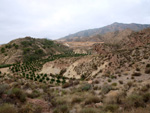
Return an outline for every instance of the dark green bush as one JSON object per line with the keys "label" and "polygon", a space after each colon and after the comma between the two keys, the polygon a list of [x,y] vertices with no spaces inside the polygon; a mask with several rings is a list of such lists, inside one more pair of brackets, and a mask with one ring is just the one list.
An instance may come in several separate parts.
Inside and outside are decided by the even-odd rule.
{"label": "dark green bush", "polygon": [[1,49],[1,53],[5,53],[5,48],[2,47]]}
{"label": "dark green bush", "polygon": [[136,72],[131,75],[133,76],[141,76],[141,73],[138,73]]}

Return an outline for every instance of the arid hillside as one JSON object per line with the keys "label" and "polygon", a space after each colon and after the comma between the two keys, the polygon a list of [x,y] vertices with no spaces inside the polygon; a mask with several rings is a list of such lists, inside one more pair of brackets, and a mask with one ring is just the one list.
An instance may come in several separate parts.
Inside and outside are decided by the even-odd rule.
{"label": "arid hillside", "polygon": [[[0,65],[0,113],[149,113],[150,109],[150,45],[150,29],[146,29],[136,32],[132,31],[126,35],[126,32],[122,31],[122,36],[126,36],[121,38],[121,32],[116,33],[120,40],[112,44],[110,39],[107,43],[85,42],[65,42],[65,46],[59,43],[44,39],[35,39],[27,37],[22,39],[18,39],[7,44],[1,46],[1,58],[9,56],[15,56],[18,50],[20,53],[20,57],[14,57],[14,59],[18,61],[8,65],[9,58],[4,60],[2,65]],[[73,48],[73,50],[77,49],[90,50],[91,53],[86,53],[78,54],[71,51]],[[32,57],[37,54],[38,59],[26,59],[28,55]],[[19,58],[21,58],[24,62],[19,62]],[[115,35],[115,32],[112,32],[111,35]],[[113,38],[111,38],[113,42]]]}
{"label": "arid hillside", "polygon": [[26,38],[21,38],[14,40],[7,44],[1,45],[0,48],[0,64],[9,64],[26,61],[30,61],[43,58],[44,57],[48,57],[52,55],[59,54],[67,53],[71,52],[71,48],[70,50],[67,46],[61,45],[61,44],[51,40],[45,39],[37,39],[29,37],[24,37]]}

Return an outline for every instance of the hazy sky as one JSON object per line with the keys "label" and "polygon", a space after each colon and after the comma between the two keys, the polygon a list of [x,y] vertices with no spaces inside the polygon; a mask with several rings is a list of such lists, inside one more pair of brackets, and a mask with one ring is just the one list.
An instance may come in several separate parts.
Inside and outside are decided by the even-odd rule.
{"label": "hazy sky", "polygon": [[135,23],[150,24],[150,0],[0,0],[0,44],[9,42],[13,39],[21,37],[30,36],[40,38],[46,38],[55,39],[83,30],[87,29],[98,28],[110,24],[114,22],[129,23]]}

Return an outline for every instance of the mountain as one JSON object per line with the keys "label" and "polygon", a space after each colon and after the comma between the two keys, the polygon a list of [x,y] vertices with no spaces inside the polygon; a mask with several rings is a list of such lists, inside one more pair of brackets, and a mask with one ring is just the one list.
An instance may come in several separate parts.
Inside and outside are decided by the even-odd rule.
{"label": "mountain", "polygon": [[150,42],[150,28],[149,28],[136,32],[131,32],[130,35],[127,35],[126,38],[122,38],[122,40],[115,43],[99,43],[93,44],[93,48],[97,53],[102,54],[107,54],[111,52],[116,52],[121,50],[125,51],[124,50],[136,49],[140,47],[141,50],[142,52],[143,50],[141,48],[144,48],[145,46],[149,46]]}
{"label": "mountain", "polygon": [[74,34],[69,35],[58,40],[63,41],[75,41],[73,40],[78,41],[86,39],[84,38],[89,38],[96,35],[103,35],[110,32],[123,31],[121,30],[129,29],[135,31],[139,31],[143,29],[150,28],[150,25],[148,24],[138,24],[134,23],[128,24],[118,23],[116,22],[110,25],[106,26],[105,26],[101,28],[91,29],[78,32]]}
{"label": "mountain", "polygon": [[[66,56],[65,52],[72,52],[69,48],[57,42],[46,39],[36,39],[29,37],[22,38],[14,40],[7,44],[0,46],[0,53],[0,67],[0,113],[109,113],[149,113],[150,99],[150,33],[150,29],[146,29],[137,32],[128,30],[117,31],[105,34],[101,40],[105,37],[117,38],[115,40],[121,39],[122,40],[115,43],[102,43],[100,42],[93,44],[95,42],[76,42],[76,46],[83,46],[87,49],[89,45],[94,45],[93,46],[93,50],[97,52],[97,54],[66,54],[70,56]],[[66,45],[73,44],[74,42],[66,42]],[[9,64],[7,63],[14,63],[15,64]]]}
{"label": "mountain", "polygon": [[24,38],[20,38],[12,41],[7,44],[1,45],[0,48],[0,64],[10,64],[23,61],[30,61],[35,60],[40,58],[41,60],[43,57],[47,57],[51,55],[61,54],[66,53],[72,50],[65,46],[60,44],[60,43],[50,40],[46,39],[37,39],[30,37],[26,37]]}

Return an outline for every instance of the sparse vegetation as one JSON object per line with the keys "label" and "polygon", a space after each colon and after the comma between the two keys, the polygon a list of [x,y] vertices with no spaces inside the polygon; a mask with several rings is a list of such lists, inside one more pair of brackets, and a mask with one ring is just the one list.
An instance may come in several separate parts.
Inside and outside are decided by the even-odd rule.
{"label": "sparse vegetation", "polygon": [[13,105],[9,104],[4,104],[0,106],[0,113],[17,113],[17,111],[15,107]]}
{"label": "sparse vegetation", "polygon": [[[72,49],[69,48],[60,43],[51,40],[45,39],[36,39],[29,37],[25,37],[27,38],[17,40],[1,46],[1,54],[2,62],[0,66],[0,113],[40,113],[44,112],[65,113],[103,113],[107,112],[116,113],[128,113],[136,111],[135,113],[141,110],[146,113],[150,102],[150,87],[149,82],[150,65],[149,61],[150,51],[150,44],[145,44],[142,39],[143,45],[139,45],[137,48],[134,43],[127,45],[129,46],[133,44],[134,47],[128,48],[124,42],[124,41],[120,44],[96,44],[92,45],[97,47],[94,49],[101,53],[99,55],[95,54],[95,51],[93,56],[92,50],[89,49],[90,55],[84,54],[75,54]],[[137,36],[138,32],[134,34],[128,36],[127,38]],[[149,36],[148,34],[143,36]],[[135,41],[130,39],[129,39],[130,41]],[[14,63],[10,63],[12,60]],[[142,35],[140,33],[140,38]],[[142,40],[137,41],[138,42]]]}
{"label": "sparse vegetation", "polygon": [[94,96],[92,97],[90,97],[85,100],[85,105],[91,104],[94,103],[99,103],[100,101],[100,99],[98,97]]}

